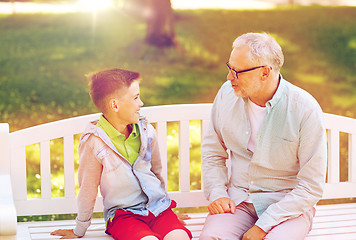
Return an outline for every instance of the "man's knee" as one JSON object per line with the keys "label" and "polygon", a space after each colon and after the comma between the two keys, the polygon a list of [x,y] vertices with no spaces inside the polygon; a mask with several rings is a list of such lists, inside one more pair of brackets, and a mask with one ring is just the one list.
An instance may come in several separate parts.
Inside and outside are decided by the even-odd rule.
{"label": "man's knee", "polygon": [[271,230],[266,236],[265,239],[268,240],[276,240],[285,239],[285,236],[289,236],[289,239],[298,240],[304,240],[310,231],[312,226],[313,218],[315,214],[315,209],[313,208],[311,209],[300,216],[296,218],[293,218],[281,223],[273,228]]}
{"label": "man's knee", "polygon": [[222,239],[223,230],[225,229],[219,224],[221,223],[223,219],[219,219],[220,215],[209,215],[206,220],[204,226],[200,235],[199,240],[218,240]]}
{"label": "man's knee", "polygon": [[199,240],[217,240],[222,238],[218,238],[219,234],[218,233],[214,233],[209,231],[205,229],[204,228],[200,235]]}
{"label": "man's knee", "polygon": [[232,231],[230,230],[232,229],[216,228],[204,228],[201,233],[199,240],[234,240],[239,239],[236,232]]}

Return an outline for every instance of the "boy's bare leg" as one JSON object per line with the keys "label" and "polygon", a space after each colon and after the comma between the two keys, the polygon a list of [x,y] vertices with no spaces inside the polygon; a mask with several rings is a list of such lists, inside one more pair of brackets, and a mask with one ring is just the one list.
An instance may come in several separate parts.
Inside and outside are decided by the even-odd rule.
{"label": "boy's bare leg", "polygon": [[158,240],[158,238],[154,236],[148,236],[141,238],[141,240]]}
{"label": "boy's bare leg", "polygon": [[177,229],[173,230],[166,235],[163,239],[164,240],[190,240],[189,236],[188,235],[184,230],[180,229]]}

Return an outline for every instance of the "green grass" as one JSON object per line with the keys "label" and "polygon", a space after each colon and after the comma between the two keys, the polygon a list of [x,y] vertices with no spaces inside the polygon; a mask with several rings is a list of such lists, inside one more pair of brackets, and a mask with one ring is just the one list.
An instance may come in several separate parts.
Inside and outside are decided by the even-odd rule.
{"label": "green grass", "polygon": [[[210,10],[176,11],[177,19],[175,26],[180,45],[178,49],[158,49],[142,44],[145,33],[145,23],[118,11],[99,12],[95,19],[91,13],[59,14],[28,14],[0,15],[0,122],[8,122],[12,131],[42,123],[90,113],[97,112],[88,95],[87,83],[84,74],[89,72],[112,67],[126,68],[141,72],[144,79],[141,84],[142,98],[146,106],[179,103],[212,102],[227,73],[225,63],[229,57],[233,40],[239,35],[246,32],[270,32],[282,46],[285,56],[285,64],[281,72],[286,79],[310,92],[319,102],[325,112],[352,117],[356,117],[356,27],[354,23],[356,12],[356,7],[295,7],[270,10],[247,11],[231,10]],[[61,140],[54,140],[51,146],[51,165],[53,182],[52,187],[52,196],[63,196],[62,180],[63,171],[62,144]],[[28,171],[29,196],[35,198],[40,196],[39,145],[28,146],[27,163],[32,166]],[[192,139],[191,161],[191,189],[200,189],[200,154],[199,143],[196,139]],[[169,147],[168,186],[170,190],[177,190],[177,142],[171,141]],[[347,176],[347,139],[342,136],[341,169],[341,177],[345,180]],[[201,129],[194,123],[191,130],[194,138]],[[167,131],[173,138],[176,134],[174,122]],[[55,216],[40,216],[33,219],[51,219]]]}
{"label": "green grass", "polygon": [[265,31],[271,33],[282,45],[285,55],[285,64],[282,73],[286,79],[312,93],[322,105],[324,111],[354,117],[356,105],[356,28],[354,22],[356,8],[348,7],[331,8],[327,7],[296,7],[262,11],[212,10],[177,11],[176,31],[181,49],[157,49],[143,45],[142,40],[145,34],[145,23],[118,11],[108,11],[99,13],[94,21],[93,15],[89,13],[61,14],[57,15],[45,14],[28,14],[0,15],[0,122],[9,122],[11,131],[50,121],[90,113],[97,111],[90,101],[84,74],[93,71],[111,67],[126,68],[142,72],[144,79],[141,85],[143,98],[146,106],[176,103],[212,102],[219,87],[226,79],[226,70],[224,64],[229,57],[232,42],[236,36],[249,31]]}

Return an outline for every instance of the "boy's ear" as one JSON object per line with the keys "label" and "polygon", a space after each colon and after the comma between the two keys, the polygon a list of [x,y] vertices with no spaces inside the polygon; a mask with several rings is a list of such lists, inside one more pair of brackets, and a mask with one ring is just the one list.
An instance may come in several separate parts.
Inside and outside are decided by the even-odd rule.
{"label": "boy's ear", "polygon": [[110,100],[109,105],[111,111],[117,112],[119,111],[119,107],[118,100],[113,98],[113,99]]}

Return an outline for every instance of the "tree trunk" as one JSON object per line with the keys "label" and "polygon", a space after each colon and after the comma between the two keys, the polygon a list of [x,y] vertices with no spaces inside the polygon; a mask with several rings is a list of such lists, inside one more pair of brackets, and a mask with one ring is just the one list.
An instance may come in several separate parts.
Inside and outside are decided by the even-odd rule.
{"label": "tree trunk", "polygon": [[16,13],[15,4],[14,0],[11,0],[12,10],[12,14]]}
{"label": "tree trunk", "polygon": [[158,47],[170,47],[176,45],[176,39],[174,27],[174,16],[173,11],[170,0],[146,0],[146,4],[148,11],[146,16],[147,26],[147,30],[145,40],[145,42],[151,45]]}

